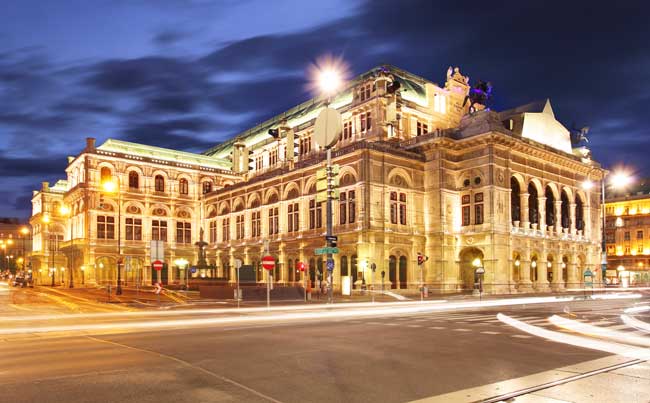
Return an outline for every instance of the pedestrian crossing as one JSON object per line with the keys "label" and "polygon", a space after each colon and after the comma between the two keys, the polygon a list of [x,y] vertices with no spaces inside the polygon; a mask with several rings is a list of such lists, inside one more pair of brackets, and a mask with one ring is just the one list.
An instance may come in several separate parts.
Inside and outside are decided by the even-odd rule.
{"label": "pedestrian crossing", "polygon": [[[356,319],[348,322],[352,323],[373,326],[400,327],[398,328],[428,331],[447,331],[462,334],[468,334],[475,333],[486,337],[491,336],[503,336],[521,340],[531,339],[536,337],[520,331],[498,319],[496,313],[480,312],[434,312],[430,313],[393,317],[381,317],[370,320]],[[565,309],[562,316],[575,321],[599,327],[613,331],[623,332],[632,336],[647,337],[650,341],[650,334],[623,323],[619,316],[622,312],[620,304],[616,307],[617,315],[611,315],[597,309]],[[514,314],[509,317],[530,325],[558,332],[569,333],[575,333],[574,331],[557,326],[549,321],[553,311],[539,312]],[[596,305],[613,309],[609,300]]]}

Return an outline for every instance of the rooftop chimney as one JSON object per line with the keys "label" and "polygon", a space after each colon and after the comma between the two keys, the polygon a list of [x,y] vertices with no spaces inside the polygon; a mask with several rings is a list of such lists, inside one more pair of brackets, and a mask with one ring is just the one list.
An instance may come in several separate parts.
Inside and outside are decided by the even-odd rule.
{"label": "rooftop chimney", "polygon": [[95,149],[95,145],[96,139],[92,137],[87,137],[86,140],[86,150],[89,151],[94,151]]}
{"label": "rooftop chimney", "polygon": [[43,183],[42,181],[42,186],[41,191],[45,192],[49,191],[49,182],[45,181]]}

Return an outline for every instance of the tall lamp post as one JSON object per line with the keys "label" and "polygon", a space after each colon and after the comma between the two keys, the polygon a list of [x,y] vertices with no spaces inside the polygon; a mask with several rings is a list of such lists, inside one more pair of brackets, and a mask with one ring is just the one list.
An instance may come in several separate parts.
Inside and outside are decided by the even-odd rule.
{"label": "tall lamp post", "polygon": [[[22,240],[22,271],[25,272],[26,260],[26,253],[25,242],[27,235],[31,233],[27,227],[21,227],[20,232]],[[30,274],[30,281],[32,276]]]}
{"label": "tall lamp post", "polygon": [[[330,66],[319,70],[317,79],[319,88],[322,94],[327,95],[326,106],[317,119],[317,123],[324,115],[325,128],[319,145],[326,148],[327,195],[326,204],[326,239],[328,248],[327,259],[328,283],[328,302],[333,303],[333,275],[334,263],[331,248],[335,247],[337,243],[337,239],[333,235],[333,213],[332,200],[334,191],[332,187],[333,178],[332,169],[331,154],[332,148],[338,139],[338,134],[327,130],[327,125],[333,115],[338,121],[335,122],[337,127],[341,125],[340,116],[335,110],[329,109],[333,113],[328,114],[330,98],[340,87],[342,83],[342,73],[334,66]],[[320,136],[316,132],[313,136]]]}
{"label": "tall lamp post", "polygon": [[69,273],[70,271],[69,280],[69,288],[74,288],[74,248],[73,241],[72,220],[71,209],[65,205],[61,205],[59,213],[63,216],[68,217],[70,230],[69,232],[70,250],[70,256]]}
{"label": "tall lamp post", "polygon": [[[49,227],[50,219],[49,215],[45,214],[42,218],[42,222],[46,227],[47,239],[42,242],[47,244],[47,249],[49,256],[50,254],[51,262],[52,263],[48,269],[50,273],[52,278],[51,285],[53,288],[55,285],[55,271],[53,255],[51,248],[50,240]],[[43,234],[42,230],[40,234]]]}
{"label": "tall lamp post", "polygon": [[[606,232],[606,198],[605,194],[606,188],[606,176],[601,179],[601,211],[602,217],[601,240],[601,280],[605,279],[607,267]],[[632,178],[628,173],[621,171],[617,171],[611,176],[610,185],[611,189],[621,189],[631,183]],[[594,183],[588,178],[582,185],[583,189],[590,190],[594,187]]]}
{"label": "tall lamp post", "polygon": [[118,201],[118,208],[117,231],[117,244],[118,256],[116,261],[117,263],[117,280],[116,295],[122,295],[121,276],[121,271],[120,269],[122,261],[121,244],[121,186],[119,176],[117,178],[117,184],[111,180],[102,183],[103,190],[108,193],[117,193]]}

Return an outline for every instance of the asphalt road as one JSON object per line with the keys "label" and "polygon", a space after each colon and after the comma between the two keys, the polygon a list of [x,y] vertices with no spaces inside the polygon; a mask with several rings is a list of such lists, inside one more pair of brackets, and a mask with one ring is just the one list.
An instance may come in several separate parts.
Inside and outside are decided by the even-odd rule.
{"label": "asphalt road", "polygon": [[[540,323],[553,314],[562,314],[593,321],[607,321],[615,327],[622,308],[641,301],[637,300],[616,300],[544,304],[420,313],[357,317],[227,323],[185,326],[180,325],[146,330],[129,329],[123,324],[161,320],[153,316],[123,319],[106,318],[83,318],[67,320],[63,324],[114,324],[110,331],[63,332],[39,334],[0,335],[0,402],[224,402],[228,401],[333,402],[401,402],[415,400],[534,374],[609,356],[609,353],[554,342],[522,332],[495,319],[500,312],[530,323]],[[210,314],[186,314],[173,318],[178,321],[216,316]],[[35,325],[37,321],[0,325],[5,327]]]}

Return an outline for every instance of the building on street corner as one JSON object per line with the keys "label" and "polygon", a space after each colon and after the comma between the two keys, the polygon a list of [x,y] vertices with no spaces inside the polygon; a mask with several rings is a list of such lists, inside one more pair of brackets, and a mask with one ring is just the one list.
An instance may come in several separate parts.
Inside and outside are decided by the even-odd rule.
{"label": "building on street corner", "polygon": [[[339,251],[334,256],[334,288],[339,290],[346,275],[356,289],[374,282],[375,288],[418,289],[421,277],[432,292],[453,292],[475,289],[477,268],[482,267],[485,293],[558,291],[581,286],[585,269],[599,273],[601,257],[601,187],[584,188],[585,181],[602,182],[605,172],[588,154],[572,145],[569,131],[556,119],[549,99],[498,113],[480,106],[471,114],[465,100],[470,89],[469,78],[450,67],[443,86],[392,66],[379,66],[351,80],[328,104],[342,115],[342,131],[332,153],[332,163],[339,167],[333,221]],[[115,284],[120,263],[123,283],[150,283],[158,277],[151,269],[151,240],[163,241],[165,266],[159,275],[165,284],[183,284],[186,278],[235,280],[235,258],[254,268],[257,282],[266,282],[267,271],[261,269],[261,258],[268,252],[277,259],[272,279],[278,286],[301,284],[305,274],[313,281],[326,270],[324,257],[314,252],[325,244],[325,205],[318,197],[317,171],[325,166],[325,152],[312,141],[315,117],[325,107],[326,99],[314,98],[198,154],[109,139],[99,146],[90,137],[79,154],[69,158],[65,179],[34,192],[31,224],[34,229],[33,262],[44,273],[65,269],[64,281],[91,284]],[[207,262],[192,273],[185,272],[197,264],[201,247]],[[429,258],[418,266],[418,252]],[[298,268],[299,261],[307,265],[304,275]]]}

